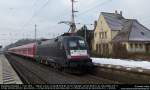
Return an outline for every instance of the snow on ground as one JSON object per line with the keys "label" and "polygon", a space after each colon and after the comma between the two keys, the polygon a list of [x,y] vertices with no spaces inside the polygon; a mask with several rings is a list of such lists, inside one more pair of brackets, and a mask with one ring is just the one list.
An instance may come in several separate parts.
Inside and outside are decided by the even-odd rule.
{"label": "snow on ground", "polygon": [[150,62],[148,61],[141,61],[127,60],[116,59],[106,58],[93,58],[95,57],[91,58],[94,63],[105,64],[118,65],[126,67],[136,68],[139,67],[145,69],[150,69]]}

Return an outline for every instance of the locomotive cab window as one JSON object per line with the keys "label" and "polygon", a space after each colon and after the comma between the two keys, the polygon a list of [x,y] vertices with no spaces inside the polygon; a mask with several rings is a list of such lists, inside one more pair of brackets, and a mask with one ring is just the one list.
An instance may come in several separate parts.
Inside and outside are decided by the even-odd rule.
{"label": "locomotive cab window", "polygon": [[84,41],[85,40],[79,40],[79,45],[82,47],[86,47],[86,45]]}
{"label": "locomotive cab window", "polygon": [[87,47],[85,41],[80,38],[71,38],[73,39],[69,39],[68,42],[68,47],[72,50],[83,50],[87,49]]}
{"label": "locomotive cab window", "polygon": [[72,48],[77,47],[77,42],[73,41],[69,41],[69,47]]}

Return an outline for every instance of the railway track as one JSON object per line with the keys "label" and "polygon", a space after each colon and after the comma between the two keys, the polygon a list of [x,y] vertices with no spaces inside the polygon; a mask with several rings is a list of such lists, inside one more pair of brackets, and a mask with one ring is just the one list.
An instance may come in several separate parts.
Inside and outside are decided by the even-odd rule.
{"label": "railway track", "polygon": [[[15,70],[21,78],[24,83],[27,84],[40,84],[41,83],[46,84],[46,82],[38,76],[38,75],[27,68],[22,64],[19,62],[14,60],[11,56],[7,56],[8,59],[11,64]],[[28,72],[28,76],[27,74]]]}
{"label": "railway track", "polygon": [[66,73],[65,72],[61,72],[50,67],[45,65],[39,64],[33,61],[28,59],[24,59],[24,58],[12,55],[7,55],[7,57],[9,61],[22,79],[25,84],[119,84],[120,82],[114,80],[110,80],[106,78],[103,78],[99,76],[95,76],[94,74],[75,75]]}

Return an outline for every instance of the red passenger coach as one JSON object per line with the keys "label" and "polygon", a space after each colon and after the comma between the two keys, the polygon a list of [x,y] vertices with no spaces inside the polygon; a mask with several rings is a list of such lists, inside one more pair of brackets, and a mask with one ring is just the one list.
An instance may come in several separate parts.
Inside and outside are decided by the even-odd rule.
{"label": "red passenger coach", "polygon": [[11,47],[8,51],[15,54],[28,57],[33,58],[35,58],[35,56],[36,44],[35,43],[31,43],[29,44],[28,44],[16,47],[12,48]]}

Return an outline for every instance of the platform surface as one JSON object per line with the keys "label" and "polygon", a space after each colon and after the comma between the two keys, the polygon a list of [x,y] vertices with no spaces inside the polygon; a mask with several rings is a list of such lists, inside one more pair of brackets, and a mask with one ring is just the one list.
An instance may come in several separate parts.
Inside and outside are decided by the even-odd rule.
{"label": "platform surface", "polygon": [[17,74],[8,61],[6,57],[2,54],[0,54],[0,84],[23,84],[21,80]]}

